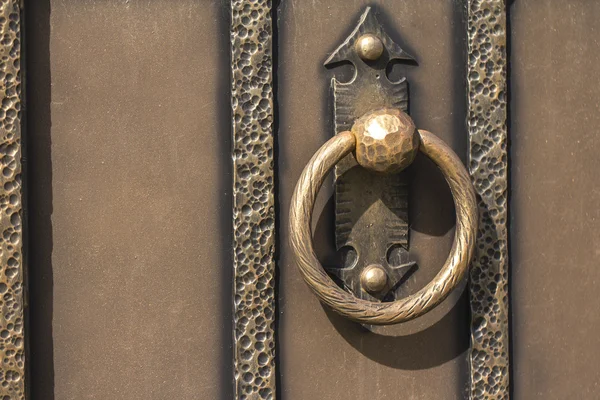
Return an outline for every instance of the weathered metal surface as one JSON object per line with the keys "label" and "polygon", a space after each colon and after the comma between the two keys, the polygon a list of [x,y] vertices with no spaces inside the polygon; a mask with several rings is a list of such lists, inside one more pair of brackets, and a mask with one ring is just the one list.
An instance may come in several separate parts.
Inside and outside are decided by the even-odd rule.
{"label": "weathered metal surface", "polygon": [[[408,181],[405,174],[383,175],[358,167],[354,156],[349,155],[335,167],[335,222],[336,248],[342,254],[343,266],[326,267],[328,272],[337,277],[358,297],[367,300],[395,300],[396,291],[407,274],[413,270],[416,264],[408,260]],[[384,107],[395,108],[408,111],[408,84],[405,77],[394,83],[386,77],[386,68],[390,62],[414,62],[413,58],[391,39],[377,19],[372,8],[367,7],[353,31],[325,62],[326,67],[350,62],[355,68],[354,77],[346,84],[333,77],[331,82],[334,102],[334,128],[336,134],[350,129],[354,122],[365,113]],[[390,289],[377,294],[361,290],[361,273],[370,265],[379,265],[386,270],[390,280]]]}
{"label": "weathered metal surface", "polygon": [[275,395],[275,267],[274,256],[275,246],[273,123],[272,46],[272,35],[271,0],[252,1],[232,0],[231,5],[232,17],[231,30],[232,70],[233,154],[234,175],[233,190],[234,246],[234,359],[236,399],[272,399]]}
{"label": "weathered metal surface", "polygon": [[0,386],[0,396],[4,399],[25,399],[25,364],[24,321],[24,270],[22,246],[23,235],[22,226],[21,109],[21,11],[21,0],[7,0],[0,5],[0,32],[2,39],[0,47],[1,60],[0,65],[0,94],[2,98],[0,116],[0,133],[2,137],[0,147],[2,174],[0,178],[0,205],[2,209],[0,217],[0,227],[2,234],[0,241],[0,264],[1,268],[0,289],[1,298],[0,303],[1,310],[0,321],[0,353],[1,357]]}
{"label": "weathered metal surface", "polygon": [[471,307],[471,343],[470,356],[471,378],[471,399],[509,399],[508,255],[507,244],[507,121],[506,68],[506,6],[504,0],[471,0],[468,4],[468,117],[469,143],[469,168],[479,200],[480,225],[476,251],[470,275]]}
{"label": "weathered metal surface", "polygon": [[29,317],[28,390],[31,400],[98,399],[159,400],[233,399],[232,297],[231,130],[230,107],[230,65],[229,4],[192,0],[119,1],[35,0],[26,3],[27,92],[26,96],[27,182]]}
{"label": "weathered metal surface", "polygon": [[512,1],[510,8],[509,52],[510,68],[509,146],[510,164],[510,229],[511,369],[511,398],[533,400],[600,399],[600,295],[600,173],[600,44],[598,33],[600,2],[584,0],[547,0],[542,3],[531,1]]}
{"label": "weathered metal surface", "polygon": [[[409,321],[427,313],[441,303],[462,280],[466,273],[474,252],[478,222],[478,212],[474,189],[467,171],[462,162],[449,146],[433,134],[424,130],[419,131],[420,151],[434,162],[443,174],[452,192],[456,211],[456,227],[453,245],[449,256],[439,272],[432,281],[416,293],[391,302],[383,303],[361,299],[341,289],[328,277],[316,255],[312,241],[311,221],[316,198],[321,186],[330,170],[351,152],[364,144],[365,138],[356,135],[357,124],[360,128],[364,122],[362,118],[357,121],[351,132],[347,131],[337,134],[323,145],[308,162],[298,181],[290,207],[290,244],[296,258],[296,262],[305,280],[321,301],[343,316],[357,322],[365,324],[386,325]],[[380,138],[374,140],[379,143],[379,148],[385,148],[384,155],[390,159],[395,159],[396,153],[409,154],[414,149],[397,146],[390,147],[386,144],[387,134]],[[365,120],[383,115],[405,121],[411,118],[397,110],[381,109],[365,115]],[[380,228],[372,226],[373,231]]]}

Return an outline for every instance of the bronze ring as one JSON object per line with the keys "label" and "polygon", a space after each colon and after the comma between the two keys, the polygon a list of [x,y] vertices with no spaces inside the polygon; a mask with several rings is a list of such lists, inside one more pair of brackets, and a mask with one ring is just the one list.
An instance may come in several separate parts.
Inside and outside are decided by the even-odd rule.
{"label": "bronze ring", "polygon": [[442,268],[433,280],[415,294],[392,302],[381,303],[359,299],[342,289],[327,275],[317,258],[313,248],[311,223],[314,204],[319,190],[328,172],[344,157],[356,149],[356,136],[351,132],[343,132],[328,140],[314,155],[303,170],[295,189],[291,204],[289,228],[291,246],[295,254],[297,263],[305,280],[321,301],[329,306],[338,313],[354,321],[365,324],[386,325],[404,322],[418,317],[430,311],[444,300],[463,278],[467,270],[474,251],[478,220],[478,213],[475,192],[468,173],[459,158],[444,142],[428,131],[419,130],[420,142],[419,150],[433,161],[440,168],[449,186],[454,199],[456,212],[456,227],[453,244],[449,255]]}

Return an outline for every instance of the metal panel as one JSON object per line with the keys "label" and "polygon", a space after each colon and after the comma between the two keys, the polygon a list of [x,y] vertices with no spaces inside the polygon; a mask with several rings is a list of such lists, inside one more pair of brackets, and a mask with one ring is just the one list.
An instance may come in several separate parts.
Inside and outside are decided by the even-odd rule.
{"label": "metal panel", "polygon": [[[273,111],[271,2],[266,1],[250,2],[232,1],[232,54],[234,190],[234,323],[236,392],[238,397],[249,396],[271,397],[275,394],[274,343],[274,230]],[[471,169],[482,198],[482,219],[485,223],[481,238],[491,238],[498,247],[483,246],[472,275],[473,348],[471,362],[473,368],[471,397],[506,398],[508,388],[508,346],[506,281],[506,148],[505,59],[505,23],[503,1],[490,0],[486,2],[473,1],[469,3],[469,76],[469,121]],[[58,106],[63,104],[54,103],[51,110],[56,113],[59,129],[71,127],[75,133],[79,129],[66,121]],[[434,324],[443,315],[439,312],[430,319],[408,328],[417,331]],[[15,166],[13,173],[18,175],[17,153],[5,157],[8,167]],[[21,242],[20,231],[5,234],[5,240]],[[85,393],[76,388],[67,389],[61,380],[61,393]],[[59,210],[56,222],[64,224],[70,220]],[[85,237],[73,242],[59,235],[56,239],[86,245]],[[482,58],[486,52],[502,56],[496,59]],[[62,169],[59,157],[58,179],[69,172]],[[457,396],[462,392],[460,381],[443,384],[458,386]],[[59,78],[56,82],[60,93],[60,73],[66,73],[55,65]],[[58,260],[67,261],[62,252],[58,248]],[[12,215],[19,211],[9,200]],[[58,13],[58,21],[71,28]],[[85,112],[86,101],[82,100],[81,111]],[[18,123],[10,126],[16,133],[18,129]],[[84,162],[77,157],[67,162]],[[425,5],[426,12],[434,10],[432,6]],[[18,265],[16,279],[22,279]],[[443,256],[445,250],[442,245],[438,255]],[[82,42],[78,42],[76,47],[83,51]],[[62,145],[69,147],[59,139],[58,148]],[[447,305],[442,311],[451,314]],[[454,110],[463,106],[453,103]],[[111,95],[100,91],[100,97]],[[110,12],[103,8],[96,13]],[[442,76],[441,85],[448,85]],[[72,201],[66,193],[65,202]],[[403,12],[411,12],[399,5]],[[7,258],[6,265],[14,262]],[[453,40],[460,44],[460,37]],[[488,176],[493,169],[494,177]]]}
{"label": "metal panel", "polygon": [[509,399],[509,341],[507,216],[508,174],[507,142],[506,43],[506,13],[504,0],[470,0],[468,6],[468,119],[469,141],[469,168],[479,200],[480,220],[476,251],[470,272],[471,312],[471,348],[470,352],[471,386],[470,398],[475,399]]}
{"label": "metal panel", "polygon": [[600,2],[585,0],[547,0],[542,2],[530,1],[515,1],[511,7],[511,126],[511,253],[512,273],[511,294],[513,305],[513,387],[515,399],[548,400],[579,399],[600,399],[600,267],[600,45],[599,36]]}
{"label": "metal panel", "polygon": [[231,399],[233,395],[232,374],[231,165],[229,50],[229,6],[220,1],[175,0],[131,1],[32,0],[27,10],[28,124],[28,155],[31,316],[31,396],[32,400],[126,399],[154,400]]}

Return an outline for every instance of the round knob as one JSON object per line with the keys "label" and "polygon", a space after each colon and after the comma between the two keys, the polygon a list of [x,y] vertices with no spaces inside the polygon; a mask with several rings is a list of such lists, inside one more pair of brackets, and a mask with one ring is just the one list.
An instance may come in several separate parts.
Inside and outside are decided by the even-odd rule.
{"label": "round knob", "polygon": [[382,109],[368,113],[357,120],[351,129],[356,138],[355,156],[358,163],[365,168],[382,173],[395,173],[401,171],[412,163],[418,152],[420,140],[416,127],[412,119],[405,113],[396,109]]}

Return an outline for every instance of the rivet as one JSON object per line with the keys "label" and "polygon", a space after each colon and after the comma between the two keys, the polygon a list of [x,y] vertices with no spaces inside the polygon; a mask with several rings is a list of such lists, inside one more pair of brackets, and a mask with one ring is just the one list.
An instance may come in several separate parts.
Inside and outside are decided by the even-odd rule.
{"label": "rivet", "polygon": [[386,272],[382,266],[373,264],[365,268],[361,274],[361,285],[367,292],[372,293],[378,293],[382,291],[387,287],[388,281],[388,277]]}
{"label": "rivet", "polygon": [[357,41],[355,45],[355,49],[360,58],[366,61],[374,61],[378,59],[383,54],[384,48],[383,44],[380,38],[372,34],[365,34],[360,37]]}

